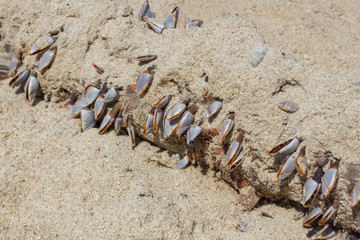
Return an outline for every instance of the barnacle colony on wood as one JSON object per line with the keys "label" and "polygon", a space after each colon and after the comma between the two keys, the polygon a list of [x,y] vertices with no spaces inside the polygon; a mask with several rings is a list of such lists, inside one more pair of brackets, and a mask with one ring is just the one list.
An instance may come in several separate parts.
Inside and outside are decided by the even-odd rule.
{"label": "barnacle colony on wood", "polygon": [[[99,90],[101,86],[89,85],[83,93],[81,100],[71,99],[67,107],[72,110],[72,117],[81,117],[81,127],[83,131],[98,127],[100,135],[111,129],[112,123],[117,134],[127,132],[130,139],[131,146],[136,146],[136,134],[142,131],[134,126],[132,110],[123,106],[118,87],[112,87],[108,90]],[[201,123],[195,119],[200,115],[195,104],[188,100],[175,103],[172,108],[165,108],[170,100],[170,96],[165,96],[148,109],[144,123],[143,134],[156,134],[161,130],[165,139],[169,138],[175,133],[179,138],[178,142],[185,142],[185,133],[187,147],[194,149],[208,139],[204,140],[205,132]],[[289,155],[296,151],[301,141],[297,137],[292,137],[272,148],[268,153],[274,156],[285,156],[285,160],[279,170],[277,176],[278,182],[283,180],[290,181],[289,177],[296,167],[299,176],[306,177],[307,171],[311,171],[305,156],[305,147],[303,147],[296,159]],[[331,164],[323,176],[322,168],[327,164],[328,158],[319,160],[317,174],[307,179],[304,189],[303,206],[310,207],[321,188],[324,197],[331,195],[334,190],[338,176],[339,165]],[[244,134],[241,130],[238,137],[235,141],[229,134],[234,127],[234,113],[229,113],[223,124],[219,138],[219,143],[227,146],[226,138],[232,141],[226,155],[224,154],[225,164],[228,168],[229,172],[235,170],[244,161],[246,154],[240,154],[243,147],[243,140]],[[35,73],[30,74],[30,68],[17,71],[21,64],[21,58],[17,56],[11,60],[11,73],[15,77],[10,81],[9,86],[23,85],[25,89],[27,101],[32,101],[35,97],[40,85]],[[38,71],[43,74],[50,67],[56,56],[56,48],[51,47],[55,40],[50,37],[42,37],[34,45],[30,51],[32,55],[43,53],[38,64]],[[148,1],[146,1],[141,11],[141,19],[146,21],[155,31],[161,33],[165,28],[172,28],[176,27],[179,11],[178,6],[169,14],[164,24],[153,21],[155,15],[150,10]],[[151,89],[151,83],[154,79],[154,74],[149,70],[141,73],[136,83],[138,96],[142,96]],[[206,118],[216,118],[224,104],[219,101],[210,103],[206,112]],[[323,226],[335,215],[336,209],[331,205],[319,221],[319,225]],[[182,168],[191,162],[191,153],[186,153],[177,164],[176,168]],[[360,188],[357,184],[353,191],[352,206],[356,205],[360,198]],[[157,58],[157,55],[145,55],[135,58],[144,64]],[[202,20],[195,20],[191,21],[187,19],[186,26],[189,29],[202,24]],[[289,112],[296,110],[293,104],[282,102],[281,107]],[[326,226],[323,231],[316,234],[321,236],[327,233],[327,237],[333,234],[330,227]],[[94,64],[95,69],[100,73],[105,72],[102,68]],[[239,128],[233,131],[238,132]]]}

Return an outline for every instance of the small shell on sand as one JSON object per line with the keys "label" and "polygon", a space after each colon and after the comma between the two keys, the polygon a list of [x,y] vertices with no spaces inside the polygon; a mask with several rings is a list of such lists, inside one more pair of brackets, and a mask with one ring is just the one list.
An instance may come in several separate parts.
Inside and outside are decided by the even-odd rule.
{"label": "small shell on sand", "polygon": [[262,61],[266,55],[268,51],[268,48],[267,47],[263,47],[260,49],[252,55],[251,63],[252,67],[257,67]]}
{"label": "small shell on sand", "polygon": [[289,113],[293,113],[297,111],[298,111],[299,107],[293,102],[285,100],[285,101],[280,102],[278,105],[279,108],[284,111]]}

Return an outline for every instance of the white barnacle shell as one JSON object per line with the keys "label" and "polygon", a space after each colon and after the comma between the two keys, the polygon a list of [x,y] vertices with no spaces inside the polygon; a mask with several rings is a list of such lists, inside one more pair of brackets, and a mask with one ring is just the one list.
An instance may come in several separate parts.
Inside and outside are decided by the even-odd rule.
{"label": "white barnacle shell", "polygon": [[72,110],[71,118],[72,116],[72,118],[76,118],[80,116],[81,111],[83,107],[85,107],[84,103],[82,102],[84,101],[78,100],[77,100]]}
{"label": "white barnacle shell", "polygon": [[316,196],[320,188],[320,184],[317,182],[311,177],[309,178],[308,178],[304,186],[304,190],[302,203],[304,207],[306,207],[311,204],[311,203]]}
{"label": "white barnacle shell", "polygon": [[105,94],[104,101],[105,103],[109,103],[117,100],[119,97],[120,96],[118,91],[113,87],[108,90],[109,91]]}
{"label": "white barnacle shell", "polygon": [[165,21],[165,26],[168,28],[176,28],[177,23],[179,14],[179,8],[177,7],[176,6],[168,16]]}
{"label": "white barnacle shell", "polygon": [[153,128],[154,134],[156,134],[158,130],[161,125],[163,118],[163,110],[160,108],[156,108],[154,114],[154,119]]}
{"label": "white barnacle shell", "polygon": [[88,106],[94,102],[98,97],[100,93],[100,90],[94,86],[95,85],[89,84],[85,89],[82,95],[81,101],[84,103],[84,106]]}
{"label": "white barnacle shell", "polygon": [[37,39],[32,46],[29,52],[29,56],[34,55],[41,53],[45,51],[54,43],[54,39],[48,36],[44,35]]}
{"label": "white barnacle shell", "polygon": [[172,107],[168,110],[168,114],[166,115],[166,119],[168,120],[172,120],[179,117],[185,110],[187,106],[186,105],[184,102],[180,102],[182,103],[179,103]]}
{"label": "white barnacle shell", "polygon": [[322,182],[321,187],[323,196],[326,197],[329,195],[334,186],[338,176],[339,161],[335,161],[335,162],[331,164],[331,165],[327,170],[324,175],[322,179]]}
{"label": "white barnacle shell", "polygon": [[352,199],[351,203],[352,207],[355,207],[358,203],[360,200],[360,182],[356,183],[355,187],[354,187],[352,195]]}
{"label": "white barnacle shell", "polygon": [[54,60],[56,55],[57,49],[55,46],[54,48],[47,50],[41,57],[38,64],[38,68],[39,72],[43,74],[46,70],[50,67]]}
{"label": "white barnacle shell", "polygon": [[25,91],[26,99],[29,103],[30,102],[36,97],[38,91],[39,85],[39,83],[36,77],[36,74],[30,76],[27,81],[25,88]]}
{"label": "white barnacle shell", "polygon": [[151,81],[153,80],[153,74],[149,71],[146,71],[142,72],[137,80],[136,85],[137,89],[137,93],[139,97],[140,96],[143,95],[149,86]]}
{"label": "white barnacle shell", "polygon": [[216,101],[212,103],[211,103],[209,107],[206,111],[206,117],[209,119],[214,116],[217,112],[219,112],[222,106],[222,103],[220,101]]}
{"label": "white barnacle shell", "polygon": [[311,223],[312,223],[323,214],[323,211],[318,207],[317,207],[313,209],[307,216],[303,222],[303,226],[305,227],[309,227]]}
{"label": "white barnacle shell", "polygon": [[296,137],[290,137],[285,141],[275,146],[267,152],[269,153],[269,154],[274,156],[280,154],[284,155],[288,155],[296,151],[298,146],[300,142],[299,141]]}
{"label": "white barnacle shell", "polygon": [[9,76],[12,76],[16,74],[16,70],[18,67],[20,63],[20,58],[15,55],[14,55],[11,60],[11,62],[9,68]]}
{"label": "white barnacle shell", "polygon": [[219,144],[222,144],[225,139],[228,135],[231,130],[233,129],[234,123],[234,114],[230,114],[228,118],[228,120],[227,118],[223,124],[221,132],[219,139]]}
{"label": "white barnacle shell", "polygon": [[328,225],[325,225],[321,230],[312,236],[311,237],[312,240],[328,239],[335,236],[336,234],[334,230]]}
{"label": "white barnacle shell", "polygon": [[147,112],[145,119],[145,123],[143,131],[143,135],[146,136],[147,132],[151,130],[153,126],[154,122],[154,114],[155,110],[153,107],[148,114]]}
{"label": "white barnacle shell", "polygon": [[200,126],[196,125],[191,125],[187,132],[187,143],[189,146],[192,142],[196,141],[195,140],[201,132],[202,130],[202,128]]}
{"label": "white barnacle shell", "polygon": [[83,131],[89,130],[90,129],[94,127],[96,122],[95,119],[94,112],[92,110],[88,110],[82,109],[81,112],[81,127]]}
{"label": "white barnacle shell", "polygon": [[230,166],[229,169],[231,171],[235,170],[243,161],[245,159],[244,155],[239,154]]}
{"label": "white barnacle shell", "polygon": [[177,136],[181,136],[189,127],[193,122],[194,120],[194,116],[191,112],[187,111],[183,115],[178,124],[176,130],[176,134]]}
{"label": "white barnacle shell", "polygon": [[336,211],[336,209],[332,206],[331,205],[320,220],[319,219],[318,225],[321,226],[325,225],[328,220],[331,219],[331,218],[334,214]]}
{"label": "white barnacle shell", "polygon": [[143,17],[143,19],[147,22],[148,26],[150,26],[154,31],[155,32],[159,34],[161,34],[164,29],[165,29],[165,25],[161,23],[155,22],[154,22],[150,20],[146,17]]}
{"label": "white barnacle shell", "polygon": [[22,69],[10,80],[9,85],[11,87],[18,85],[24,82],[28,79],[30,72],[28,69],[22,68],[24,69]]}
{"label": "white barnacle shell", "polygon": [[188,164],[190,160],[188,156],[187,155],[185,156],[180,160],[176,163],[176,167],[177,169],[181,169],[185,168]]}
{"label": "white barnacle shell", "polygon": [[284,161],[284,162],[281,166],[278,172],[276,177],[277,181],[280,181],[285,179],[290,176],[293,171],[295,170],[296,166],[295,162],[296,162],[294,158],[290,156]]}
{"label": "white barnacle shell", "polygon": [[278,105],[279,108],[284,111],[289,113],[293,113],[297,111],[298,111],[299,108],[298,105],[293,102],[285,100],[285,101],[280,102]]}
{"label": "white barnacle shell", "polygon": [[100,95],[96,100],[94,106],[94,110],[95,120],[99,120],[103,115],[104,114],[106,109],[106,105],[104,101],[104,97],[103,97]]}

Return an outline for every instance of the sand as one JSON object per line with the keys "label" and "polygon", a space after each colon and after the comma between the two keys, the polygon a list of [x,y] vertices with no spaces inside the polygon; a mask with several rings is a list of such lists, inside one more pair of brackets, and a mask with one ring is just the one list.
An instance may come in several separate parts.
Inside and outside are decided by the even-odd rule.
{"label": "sand", "polygon": [[[358,16],[352,2],[344,3],[338,1],[318,3],[282,2],[255,3],[186,1],[178,2],[181,13],[180,26],[184,25],[183,16],[205,20],[202,28],[189,31],[183,29],[165,30],[162,35],[155,34],[135,18],[142,1],[101,4],[96,2],[89,4],[70,1],[47,4],[40,2],[29,4],[24,3],[20,9],[12,5],[2,9],[2,48],[9,42],[13,50],[23,40],[29,48],[39,35],[64,24],[69,29],[60,34],[56,43],[60,50],[51,69],[39,78],[43,91],[52,102],[41,101],[33,106],[25,103],[23,94],[7,88],[7,81],[1,81],[1,160],[2,224],[6,238],[57,238],[190,239],[225,239],[239,237],[250,239],[306,239],[307,229],[302,228],[301,221],[292,220],[299,209],[285,206],[284,200],[276,204],[257,200],[261,197],[273,200],[286,199],[299,203],[301,199],[303,180],[296,176],[279,185],[274,178],[278,167],[265,151],[294,132],[305,138],[309,158],[314,161],[317,155],[330,152],[334,159],[341,159],[340,172],[346,173],[359,163],[357,110],[359,90],[353,85],[357,80]],[[142,99],[122,95],[132,107],[138,132],[142,126],[144,116],[158,98],[169,93],[174,94],[172,104],[190,95],[201,97],[204,88],[225,101],[221,114],[211,122],[204,122],[205,129],[219,127],[229,111],[236,111],[237,127],[232,140],[240,127],[246,131],[245,152],[254,158],[244,162],[243,166],[230,175],[223,166],[224,153],[218,151],[214,138],[202,148],[205,152],[202,159],[183,170],[176,170],[172,152],[183,153],[185,145],[177,146],[175,139],[166,142],[154,135],[149,135],[146,140],[156,145],[143,141],[132,151],[127,136],[116,136],[114,130],[100,137],[95,129],[81,133],[78,120],[70,120],[62,102],[72,90],[82,91],[85,84],[101,79],[113,85],[127,86],[134,83],[138,74],[148,66],[139,66],[132,58],[143,53],[155,53],[160,57],[150,65],[155,65],[155,78],[148,94]],[[335,222],[338,228],[359,232],[358,213],[349,206],[348,185],[358,179],[357,172],[354,178],[348,174],[340,177],[335,195],[342,202]],[[299,112],[290,115],[277,109],[276,104],[285,99],[295,100],[300,106]],[[160,1],[152,4],[152,8],[157,14],[157,19],[163,19],[174,6],[174,2]],[[263,61],[255,68],[251,66],[251,56],[264,46],[269,49]],[[19,32],[12,39],[10,28],[17,16],[23,20]],[[244,233],[237,228],[239,218],[249,223],[250,232]],[[92,61],[105,68],[105,73],[99,76],[91,65]],[[31,66],[36,63],[35,58],[25,57],[24,66]],[[199,120],[207,105],[204,101],[195,120]],[[105,41],[98,38],[102,32],[112,37]],[[261,216],[261,212],[267,212],[273,219]],[[203,73],[209,76],[209,83],[204,82]]]}

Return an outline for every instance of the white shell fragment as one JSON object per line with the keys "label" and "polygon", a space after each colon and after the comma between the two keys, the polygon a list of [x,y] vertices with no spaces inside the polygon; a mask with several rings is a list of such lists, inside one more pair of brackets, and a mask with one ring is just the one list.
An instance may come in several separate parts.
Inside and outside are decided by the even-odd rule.
{"label": "white shell fragment", "polygon": [[116,101],[119,97],[120,96],[118,91],[113,87],[108,90],[109,91],[105,94],[104,101],[106,103],[108,103]]}
{"label": "white shell fragment", "polygon": [[13,87],[20,84],[24,82],[28,79],[30,72],[28,69],[22,68],[24,69],[22,69],[10,80],[9,85],[11,87]]}
{"label": "white shell fragment", "polygon": [[26,100],[29,102],[31,102],[36,96],[38,91],[39,85],[38,81],[35,75],[29,77],[26,84],[25,89]]}
{"label": "white shell fragment", "polygon": [[142,72],[137,80],[136,85],[137,89],[137,93],[139,97],[140,96],[143,95],[149,86],[151,81],[153,80],[153,74],[151,72],[145,71],[143,72]]}
{"label": "white shell fragment", "polygon": [[100,90],[93,85],[91,84],[86,87],[82,95],[81,101],[84,103],[84,106],[88,106],[94,102],[98,97],[100,93]]}
{"label": "white shell fragment", "polygon": [[201,27],[203,23],[203,21],[198,19],[192,20],[189,19],[191,18],[186,18],[185,21],[185,28],[188,30],[194,27]]}
{"label": "white shell fragment", "polygon": [[165,25],[161,23],[155,22],[152,21],[145,17],[142,18],[147,22],[148,26],[152,28],[154,31],[155,32],[159,34],[161,34],[164,29],[165,29]]}
{"label": "white shell fragment", "polygon": [[225,139],[229,133],[232,129],[234,125],[234,114],[230,114],[230,115],[227,120],[225,120],[224,124],[223,124],[221,133],[219,139],[219,144],[222,144]]}
{"label": "white shell fragment", "polygon": [[181,169],[185,168],[188,164],[190,159],[189,158],[187,155],[185,156],[180,160],[176,163],[176,167],[177,169]]}
{"label": "white shell fragment", "polygon": [[151,18],[155,18],[155,13],[151,12],[149,2],[149,0],[146,0],[143,4],[140,10],[139,15],[139,19],[140,21],[143,20],[143,17]]}
{"label": "white shell fragment", "polygon": [[278,105],[279,108],[284,111],[289,113],[293,113],[297,111],[298,111],[299,108],[298,105],[293,102],[285,100],[285,101],[280,102]]}
{"label": "white shell fragment", "polygon": [[177,23],[179,14],[179,8],[177,7],[176,6],[173,10],[168,16],[165,21],[165,26],[168,28],[176,28]]}
{"label": "white shell fragment", "polygon": [[38,64],[38,68],[39,72],[43,74],[46,70],[50,67],[54,60],[56,55],[57,48],[55,46],[55,48],[47,50],[41,57]]}
{"label": "white shell fragment", "polygon": [[289,155],[297,150],[297,148],[299,144],[299,140],[295,137],[290,137],[292,138],[288,138],[286,141],[279,144],[275,146],[267,152],[269,153],[269,154],[274,156],[280,154],[285,155]]}
{"label": "white shell fragment", "polygon": [[45,51],[54,43],[54,39],[48,36],[42,36],[38,39],[37,39],[31,48],[29,52],[29,56],[34,55],[41,53]]}
{"label": "white shell fragment", "polygon": [[310,178],[308,178],[304,186],[304,190],[302,204],[305,208],[306,207],[311,204],[311,203],[316,196],[320,188],[320,184],[315,181],[311,176]]}
{"label": "white shell fragment", "polygon": [[354,187],[352,195],[352,199],[351,203],[352,207],[355,207],[358,203],[360,200],[360,182],[356,183],[355,187]]}
{"label": "white shell fragment", "polygon": [[94,127],[96,122],[95,119],[94,112],[91,110],[83,110],[85,109],[81,110],[81,127],[83,131],[89,130],[90,129]]}
{"label": "white shell fragment", "polygon": [[303,222],[303,226],[305,227],[308,227],[317,219],[323,214],[323,211],[318,207],[317,207],[313,209],[307,216]]}
{"label": "white shell fragment", "polygon": [[211,103],[209,107],[206,111],[206,117],[209,119],[214,116],[217,112],[219,112],[222,106],[222,103],[218,101],[214,101],[216,102]]}
{"label": "white shell fragment", "polygon": [[334,230],[328,225],[325,226],[318,232],[312,236],[311,237],[312,240],[322,240],[331,238],[335,236],[336,234]]}
{"label": "white shell fragment", "polygon": [[262,48],[255,52],[252,56],[251,63],[252,67],[256,67],[262,62],[268,51],[268,48],[266,47],[262,47]]}
{"label": "white shell fragment", "polygon": [[322,195],[325,197],[327,197],[330,193],[334,186],[338,176],[338,172],[339,162],[337,161],[333,163],[332,163],[325,173],[322,179],[321,190],[322,188]]}
{"label": "white shell fragment", "polygon": [[202,129],[200,126],[196,125],[191,125],[187,132],[187,144],[189,145],[194,142],[200,133],[201,133]]}
{"label": "white shell fragment", "polygon": [[334,214],[336,211],[336,209],[332,206],[331,205],[320,220],[319,219],[318,225],[321,226],[325,225],[328,220],[331,219],[331,218]]}
{"label": "white shell fragment", "polygon": [[295,162],[296,162],[294,158],[290,156],[284,161],[284,162],[281,166],[277,174],[276,179],[277,181],[281,181],[285,179],[290,176],[293,171],[295,170],[296,166]]}

